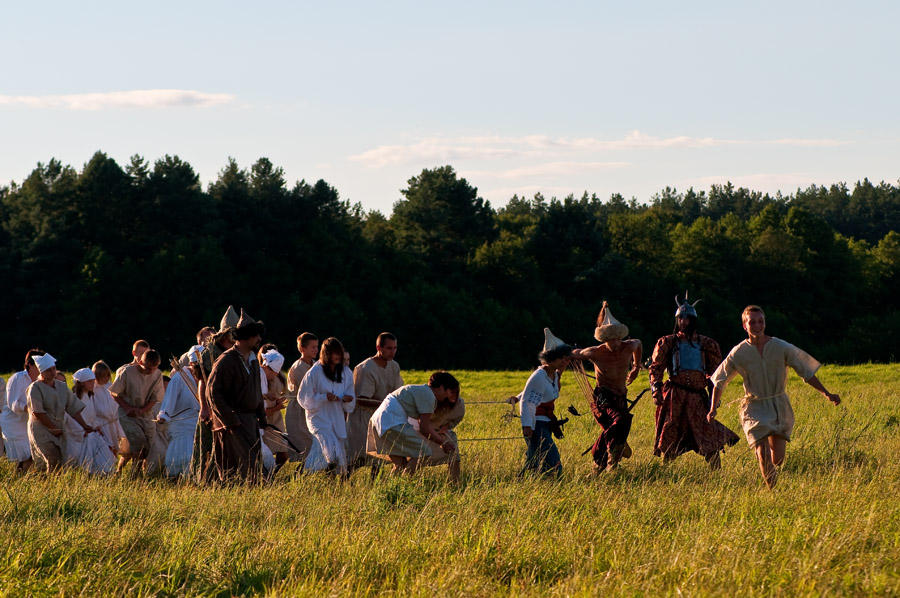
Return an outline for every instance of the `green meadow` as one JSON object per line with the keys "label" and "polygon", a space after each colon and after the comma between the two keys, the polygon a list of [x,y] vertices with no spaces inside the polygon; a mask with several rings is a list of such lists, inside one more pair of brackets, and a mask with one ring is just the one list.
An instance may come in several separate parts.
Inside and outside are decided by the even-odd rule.
{"label": "green meadow", "polygon": [[[600,432],[570,375],[566,374],[558,412],[572,404],[585,415],[572,418],[559,445],[564,467],[562,480],[518,478],[525,446],[522,440],[462,441],[463,479],[459,487],[447,483],[443,467],[425,470],[412,479],[372,478],[365,469],[343,484],[323,475],[296,475],[290,463],[269,486],[248,488],[201,488],[159,480],[96,479],[71,470],[54,477],[16,476],[10,463],[0,465],[0,595],[345,595],[700,595],[743,596],[900,595],[900,367],[894,365],[826,366],[819,377],[845,399],[836,408],[792,374],[789,389],[798,423],[776,491],[765,490],[753,456],[744,440],[724,454],[722,471],[710,473],[701,457],[692,453],[666,465],[652,455],[653,405],[648,392],[637,406],[630,441],[635,455],[616,472],[591,478],[589,456],[580,456]],[[458,431],[461,439],[518,436],[520,427],[505,405],[472,405]],[[523,388],[528,372],[456,372],[469,401],[501,400]],[[731,384],[719,417],[738,432],[736,400],[741,394],[740,383]],[[404,372],[407,382],[424,382],[427,372]],[[645,374],[632,385],[632,394],[648,386]]]}

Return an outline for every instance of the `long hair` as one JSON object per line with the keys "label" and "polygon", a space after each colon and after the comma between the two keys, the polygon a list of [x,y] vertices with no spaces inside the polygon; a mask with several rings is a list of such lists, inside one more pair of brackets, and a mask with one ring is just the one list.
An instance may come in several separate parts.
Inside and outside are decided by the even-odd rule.
{"label": "long hair", "polygon": [[[693,337],[697,330],[697,318],[694,316],[688,316],[689,324],[687,328],[684,333],[689,343],[693,346]],[[677,319],[674,326],[673,334],[677,335],[680,331]]]}
{"label": "long hair", "polygon": [[[85,392],[85,383],[80,381],[76,380],[73,385],[72,390],[76,397],[80,399],[84,396]],[[89,397],[94,397],[94,392],[92,391],[87,392]]]}
{"label": "long hair", "polygon": [[[341,342],[335,337],[329,337],[323,343],[320,349],[319,360],[326,377],[335,382],[342,382],[342,376],[344,368],[344,348]],[[336,365],[332,364],[331,356],[338,353],[341,357],[340,362]]]}

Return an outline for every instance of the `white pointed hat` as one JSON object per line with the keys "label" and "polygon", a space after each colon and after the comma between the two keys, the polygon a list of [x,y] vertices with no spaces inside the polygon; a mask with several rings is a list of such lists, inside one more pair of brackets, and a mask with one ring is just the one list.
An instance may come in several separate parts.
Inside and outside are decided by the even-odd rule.
{"label": "white pointed hat", "polygon": [[606,301],[604,301],[598,317],[594,335],[595,339],[601,342],[624,339],[628,334],[628,327],[617,320],[613,315]]}
{"label": "white pointed hat", "polygon": [[551,351],[558,348],[568,345],[566,343],[554,335],[550,330],[551,329],[544,327],[544,335],[545,339],[543,348],[543,352]]}
{"label": "white pointed hat", "polygon": [[42,355],[34,355],[32,358],[39,371],[42,372],[56,365],[56,360],[53,356],[48,353]]}

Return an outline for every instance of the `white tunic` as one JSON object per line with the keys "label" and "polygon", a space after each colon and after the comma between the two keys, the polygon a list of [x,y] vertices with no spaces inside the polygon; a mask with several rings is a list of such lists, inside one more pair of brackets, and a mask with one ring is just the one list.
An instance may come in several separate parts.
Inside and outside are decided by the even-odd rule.
{"label": "white tunic", "polygon": [[28,439],[27,426],[28,420],[26,391],[32,381],[26,370],[22,370],[12,375],[7,384],[6,401],[0,412],[0,427],[5,444],[6,456],[10,461],[25,461],[31,458],[31,452]]}
{"label": "white tunic", "polygon": [[80,413],[85,422],[99,430],[85,436],[84,429],[70,416],[66,414],[64,427],[66,458],[90,473],[112,473],[116,467],[116,457],[111,449],[117,446],[119,437],[112,438],[105,435],[104,424],[113,417],[118,425],[117,404],[109,405],[106,401],[107,393],[97,396],[96,391],[93,396],[86,394],[79,398],[86,405]]}
{"label": "white tunic", "polygon": [[[321,363],[317,362],[306,374],[301,382],[298,392],[297,399],[306,412],[307,424],[316,441],[311,448],[305,467],[309,472],[326,468],[330,464],[337,465],[343,472],[347,466],[346,448],[347,430],[344,413],[351,413],[355,408],[355,396],[352,371],[344,365],[341,382],[332,381],[326,377]],[[328,392],[340,397],[347,396],[354,397],[352,401],[346,403],[341,400],[331,402],[327,398]]]}
{"label": "white tunic", "polygon": [[190,467],[193,448],[194,436],[200,409],[199,403],[195,395],[197,391],[197,382],[191,373],[185,368],[183,377],[178,371],[173,371],[160,408],[159,419],[168,421],[169,442],[165,455],[165,466],[169,476],[174,477],[187,474]]}
{"label": "white tunic", "polygon": [[521,420],[521,426],[534,428],[536,421],[550,421],[549,417],[534,414],[538,405],[551,402],[557,399],[559,395],[559,374],[555,372],[552,380],[543,368],[537,368],[530,376],[521,394],[519,403]]}

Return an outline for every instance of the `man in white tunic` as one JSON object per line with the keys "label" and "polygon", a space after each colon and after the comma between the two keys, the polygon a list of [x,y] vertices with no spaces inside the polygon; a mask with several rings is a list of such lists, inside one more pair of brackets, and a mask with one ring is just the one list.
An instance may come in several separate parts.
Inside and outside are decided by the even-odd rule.
{"label": "man in white tunic", "polygon": [[[197,393],[197,382],[188,367],[183,367],[179,370],[173,370],[171,379],[166,389],[157,420],[168,424],[169,443],[165,453],[165,467],[167,475],[172,478],[189,475],[194,441],[194,437],[200,410],[200,404]],[[187,354],[189,362],[198,362],[198,351]]]}
{"label": "man in white tunic", "polygon": [[[456,452],[456,446],[447,435],[437,430],[432,423],[432,416],[439,407],[445,407],[457,402],[459,395],[459,382],[448,372],[440,371],[432,374],[427,385],[406,385],[389,394],[374,413],[370,421],[370,439],[367,449],[374,456],[390,460],[393,465],[392,474],[415,473],[422,458],[432,457],[432,449],[427,440],[433,441],[446,453]],[[418,421],[417,427],[410,423],[410,418]]]}
{"label": "man in white tunic", "polygon": [[39,372],[33,358],[45,354],[41,349],[31,349],[26,353],[24,369],[12,375],[7,383],[6,392],[6,401],[0,412],[0,426],[4,440],[7,459],[17,464],[16,468],[18,473],[24,473],[33,464],[27,429],[28,423],[27,400],[26,391],[30,384],[38,379]]}
{"label": "man in white tunic", "polygon": [[729,380],[737,374],[742,375],[745,394],[739,410],[740,422],[749,444],[754,448],[765,484],[771,489],[777,482],[777,468],[784,462],[786,446],[794,425],[794,414],[785,389],[788,367],[794,369],[801,378],[835,405],[841,404],[839,395],[829,392],[815,376],[821,364],[807,353],[785,341],[765,334],[765,314],[759,306],[750,305],[742,313],[742,324],[749,337],[732,349],[713,374],[711,380],[715,386],[708,419],[712,421],[716,416],[723,392]]}
{"label": "man in white tunic", "polygon": [[366,464],[377,465],[383,461],[367,456],[366,447],[370,419],[387,395],[404,385],[398,363],[394,360],[397,350],[397,337],[389,332],[383,332],[376,338],[376,354],[357,365],[353,371],[354,384],[357,400],[356,409],[347,416],[349,454],[348,458],[351,470]]}
{"label": "man in white tunic", "polygon": [[[285,411],[285,430],[292,443],[298,448],[299,452],[289,449],[289,460],[299,462],[302,469],[313,443],[313,438],[307,426],[305,411],[298,401],[288,401]],[[297,337],[297,346],[301,356],[290,367],[287,378],[287,390],[290,395],[296,396],[303,378],[313,365],[318,356],[319,344],[317,336],[309,332],[305,332]]]}

